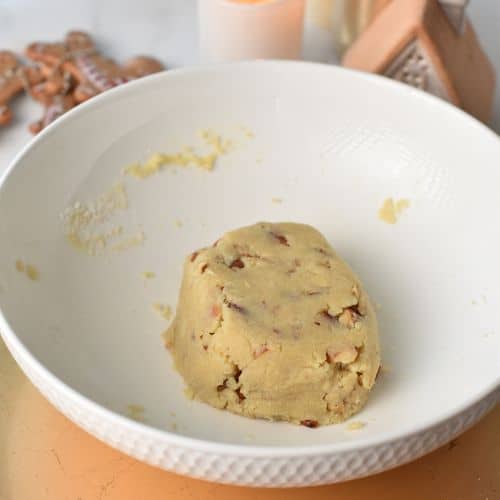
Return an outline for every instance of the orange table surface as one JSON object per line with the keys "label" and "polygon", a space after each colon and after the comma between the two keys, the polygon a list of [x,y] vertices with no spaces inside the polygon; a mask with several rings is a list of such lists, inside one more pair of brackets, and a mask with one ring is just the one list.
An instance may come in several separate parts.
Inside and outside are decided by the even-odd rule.
{"label": "orange table surface", "polygon": [[448,445],[412,463],[378,475],[345,483],[310,488],[288,489],[257,489],[219,485],[184,477],[157,469],[139,462],[105,445],[80,429],[59,413],[42,397],[21,372],[0,340],[0,500],[97,500],[232,499],[341,500],[363,499],[448,500],[500,500],[500,404],[476,426]]}

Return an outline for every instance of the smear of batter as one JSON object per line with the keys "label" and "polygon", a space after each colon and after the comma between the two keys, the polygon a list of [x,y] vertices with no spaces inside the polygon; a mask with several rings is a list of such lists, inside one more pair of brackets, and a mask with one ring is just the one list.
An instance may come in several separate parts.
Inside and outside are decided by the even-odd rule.
{"label": "smear of batter", "polygon": [[395,200],[392,198],[387,198],[382,205],[378,212],[378,216],[380,220],[389,224],[396,224],[400,215],[405,210],[410,206],[409,200],[405,199]]}
{"label": "smear of batter", "polygon": [[139,179],[145,179],[159,172],[168,166],[178,166],[183,167],[194,166],[208,171],[213,170],[217,160],[230,152],[233,146],[233,142],[229,139],[225,138],[211,130],[209,129],[198,132],[206,148],[208,146],[209,151],[205,153],[196,152],[193,146],[187,146],[177,152],[171,153],[166,153],[156,152],[144,163],[136,163],[129,166],[123,170],[123,174],[130,175]]}

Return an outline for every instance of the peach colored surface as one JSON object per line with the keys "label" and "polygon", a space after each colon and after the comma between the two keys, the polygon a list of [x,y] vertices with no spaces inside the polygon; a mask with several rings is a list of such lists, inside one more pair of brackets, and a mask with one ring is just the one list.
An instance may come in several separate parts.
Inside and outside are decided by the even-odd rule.
{"label": "peach colored surface", "polygon": [[500,500],[500,405],[495,408],[482,422],[452,443],[413,463],[373,477],[341,484],[304,489],[268,490],[223,486],[186,478],[159,470],[136,461],[106,446],[81,430],[56,411],[42,398],[17,367],[0,339],[0,500],[112,500],[219,499],[307,500],[326,499],[344,500],[378,498],[382,500],[404,499]]}

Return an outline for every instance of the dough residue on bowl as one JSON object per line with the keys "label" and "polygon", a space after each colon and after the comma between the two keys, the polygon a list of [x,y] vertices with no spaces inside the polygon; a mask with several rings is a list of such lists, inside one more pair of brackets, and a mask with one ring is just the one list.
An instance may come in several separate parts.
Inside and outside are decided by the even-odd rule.
{"label": "dough residue on bowl", "polygon": [[383,203],[378,212],[379,219],[386,223],[391,224],[396,224],[400,215],[410,206],[409,200],[405,199],[395,200],[392,198],[387,198]]}
{"label": "dough residue on bowl", "polygon": [[354,431],[359,430],[365,427],[366,425],[366,423],[361,421],[353,421],[347,425],[347,430],[350,431]]}
{"label": "dough residue on bowl", "polygon": [[[125,230],[122,224],[113,223],[119,213],[126,210],[130,204],[124,182],[118,182],[95,200],[83,202],[78,200],[65,209],[61,216],[66,238],[73,247],[89,255],[101,255],[109,246],[113,252],[120,252],[141,245],[145,239],[145,233],[141,230],[130,236],[125,236]],[[234,141],[226,138],[210,129],[206,129],[199,132],[203,145],[208,151],[198,153],[193,146],[186,146],[179,151],[170,154],[158,152],[152,154],[148,160],[142,164],[138,163],[133,164],[122,170],[122,174],[144,179],[160,171],[167,166],[178,166],[185,167],[193,165],[202,169],[209,171],[213,169],[218,158],[227,154],[234,148]],[[247,129],[242,128],[245,137],[252,138],[253,134]],[[174,223],[177,228],[182,228],[183,222],[178,218]]]}
{"label": "dough residue on bowl", "polygon": [[21,273],[25,274],[31,281],[38,281],[40,276],[38,268],[32,264],[26,263],[22,260],[18,258],[15,263],[16,270]]}
{"label": "dough residue on bowl", "polygon": [[154,303],[153,305],[153,309],[163,318],[167,320],[170,320],[172,315],[172,309],[168,304]]}
{"label": "dough residue on bowl", "polygon": [[134,235],[130,237],[119,242],[112,246],[112,250],[116,252],[120,252],[142,245],[145,240],[145,235],[143,231],[139,231]]}
{"label": "dough residue on bowl", "polygon": [[233,147],[233,141],[223,137],[210,129],[199,131],[203,146],[209,150],[204,152],[199,152],[197,147],[190,146],[186,146],[179,151],[171,153],[154,152],[144,163],[135,163],[126,167],[123,171],[123,175],[129,175],[139,179],[145,179],[161,171],[166,167],[171,166],[187,167],[194,166],[203,170],[212,171],[219,158],[229,153]]}
{"label": "dough residue on bowl", "polygon": [[118,224],[113,224],[109,221],[116,214],[128,208],[128,197],[123,183],[117,183],[95,200],[84,202],[76,201],[61,214],[64,232],[67,240],[74,248],[90,255],[96,255],[103,252],[109,242],[118,240],[123,232],[123,227]]}
{"label": "dough residue on bowl", "polygon": [[126,410],[126,415],[130,418],[136,421],[141,422],[145,422],[145,409],[142,405],[134,404],[128,404]]}

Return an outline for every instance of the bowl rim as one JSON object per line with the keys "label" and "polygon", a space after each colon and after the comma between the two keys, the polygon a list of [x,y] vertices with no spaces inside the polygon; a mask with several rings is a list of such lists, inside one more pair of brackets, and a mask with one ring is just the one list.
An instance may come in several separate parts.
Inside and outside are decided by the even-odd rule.
{"label": "bowl rim", "polygon": [[[44,381],[71,402],[109,423],[167,444],[203,452],[250,457],[291,458],[295,456],[318,456],[366,449],[388,444],[422,433],[443,424],[464,412],[500,388],[500,374],[475,395],[450,408],[437,419],[427,418],[415,425],[408,424],[399,428],[396,432],[387,431],[371,437],[360,436],[356,441],[335,442],[323,444],[295,446],[238,444],[226,443],[181,435],[130,419],[103,406],[74,389],[55,375],[34,356],[15,333],[0,307],[0,334],[12,354],[16,353],[37,374],[37,378]],[[432,105],[441,113],[447,113],[452,118],[462,120],[467,127],[474,127],[500,145],[500,137],[485,125],[462,110],[434,96],[388,78],[355,70],[315,62],[274,60],[256,60],[195,66],[168,70],[133,81],[105,92],[71,110],[52,123],[24,146],[15,156],[0,178],[0,197],[11,174],[21,163],[24,157],[34,149],[39,143],[55,133],[61,127],[105,102],[120,98],[127,94],[140,93],[142,89],[165,79],[182,78],[191,75],[230,72],[248,68],[270,68],[276,70],[288,68],[312,71],[325,71],[348,74],[353,78],[367,81],[373,86],[385,87],[414,99],[419,99]]]}

